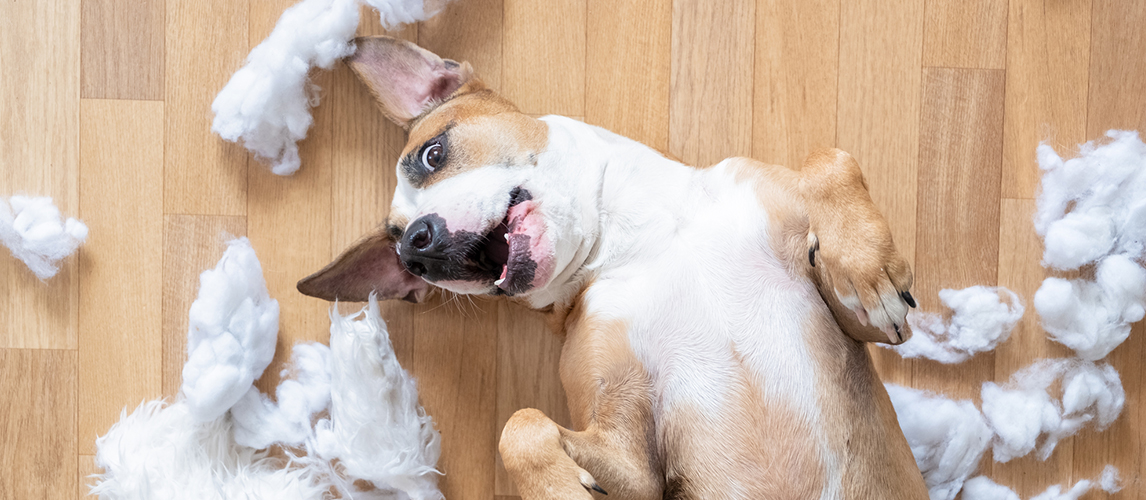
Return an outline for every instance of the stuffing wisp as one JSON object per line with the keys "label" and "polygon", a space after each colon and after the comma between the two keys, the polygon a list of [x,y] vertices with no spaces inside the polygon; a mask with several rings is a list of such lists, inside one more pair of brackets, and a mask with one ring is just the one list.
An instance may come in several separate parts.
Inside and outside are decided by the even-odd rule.
{"label": "stuffing wisp", "polygon": [[51,278],[58,272],[57,262],[73,253],[88,237],[88,227],[82,222],[73,218],[62,219],[61,213],[49,197],[31,197],[16,195],[6,201],[0,197],[0,240],[11,252],[13,256],[23,261],[39,279],[44,280]]}

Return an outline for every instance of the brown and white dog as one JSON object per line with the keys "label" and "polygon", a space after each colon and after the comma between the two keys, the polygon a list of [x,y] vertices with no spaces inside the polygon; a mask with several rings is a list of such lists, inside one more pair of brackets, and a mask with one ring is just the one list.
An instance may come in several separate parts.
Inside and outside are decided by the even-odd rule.
{"label": "brown and white dog", "polygon": [[816,498],[884,499],[927,498],[927,491],[863,342],[903,342],[910,334],[903,321],[910,304],[911,270],[895,249],[887,225],[869,198],[858,164],[846,153],[834,149],[813,154],[799,171],[736,157],[703,169],[682,165],[641,144],[575,120],[554,115],[534,120],[483,84],[468,64],[445,60],[406,41],[377,37],[360,39],[350,65],[373,92],[385,114],[410,132],[397,168],[398,185],[386,224],[297,286],[302,293],[330,300],[364,301],[372,291],[385,299],[421,300],[433,286],[459,293],[505,296],[550,314],[564,339],[560,370],[576,431],[560,427],[538,410],[520,409],[504,427],[499,447],[506,467],[524,499],[590,498],[603,493],[621,499]]}

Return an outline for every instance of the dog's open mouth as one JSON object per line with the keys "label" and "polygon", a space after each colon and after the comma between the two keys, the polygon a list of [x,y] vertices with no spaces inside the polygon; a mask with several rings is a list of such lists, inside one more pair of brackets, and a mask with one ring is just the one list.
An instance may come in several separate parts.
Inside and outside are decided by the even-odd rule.
{"label": "dog's open mouth", "polygon": [[536,206],[528,190],[518,187],[511,191],[510,198],[504,219],[492,229],[472,251],[470,259],[488,273],[488,279],[492,280],[494,288],[492,292],[496,295],[512,295],[529,290],[538,264],[530,256],[531,236],[523,231],[523,222],[532,212]]}

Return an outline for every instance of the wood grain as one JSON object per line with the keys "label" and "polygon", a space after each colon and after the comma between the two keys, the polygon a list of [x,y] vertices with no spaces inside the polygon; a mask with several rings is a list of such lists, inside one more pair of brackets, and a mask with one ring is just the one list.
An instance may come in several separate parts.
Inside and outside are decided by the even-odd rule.
{"label": "wood grain", "polygon": [[[994,380],[1001,383],[1007,381],[1012,374],[1039,359],[1072,356],[1069,349],[1049,339],[1042,329],[1031,299],[1046,276],[1046,270],[1040,265],[1043,249],[1042,241],[1035,232],[1032,222],[1036,207],[1034,200],[1021,200],[1003,199],[1000,204],[999,226],[998,285],[1017,293],[1025,302],[1027,313],[1011,333],[1011,337],[994,351]],[[1071,484],[1073,469],[1073,438],[1068,438],[1059,442],[1053,455],[1043,462],[1033,454],[1013,460],[1005,464],[994,463],[983,469],[998,483],[1012,488],[1023,498],[1030,498],[1042,492],[1049,486],[1048,479]]]}
{"label": "wood grain", "polygon": [[[1010,339],[995,352],[955,367],[901,360],[884,349],[873,355],[885,380],[972,397],[984,380],[1003,380],[1035,358],[1070,354],[1043,333],[1029,300],[1045,275],[1030,219],[1038,178],[1033,148],[1046,138],[1064,155],[1110,128],[1146,129],[1145,4],[1107,0],[736,0],[729,2],[626,0],[457,0],[435,19],[391,33],[474,65],[479,75],[534,115],[561,113],[611,128],[699,165],[742,154],[792,166],[816,145],[836,145],[857,156],[874,200],[890,222],[896,244],[917,270],[916,296],[927,309],[937,309],[936,289],[997,282],[1023,295],[1029,312]],[[11,71],[0,72],[0,197],[20,193],[52,196],[66,215],[88,218],[93,227],[88,245],[62,263],[61,274],[44,283],[0,250],[0,393],[11,405],[0,412],[0,499],[83,496],[92,437],[110,409],[136,405],[143,396],[174,395],[180,386],[189,306],[197,294],[199,273],[214,266],[225,248],[221,234],[251,235],[273,292],[283,305],[284,343],[263,387],[272,383],[296,338],[325,338],[328,303],[296,295],[294,284],[386,218],[395,184],[395,164],[406,134],[379,114],[370,95],[345,66],[311,74],[323,89],[298,176],[275,178],[241,148],[210,133],[212,99],[293,0],[47,0],[0,3],[0,64]],[[448,498],[516,499],[513,487],[497,463],[496,444],[505,418],[520,407],[539,407],[559,422],[568,417],[556,370],[561,345],[535,314],[506,303],[444,296],[418,306],[401,302],[382,304],[398,360],[417,377],[424,404],[443,433],[442,484]],[[1028,498],[1049,486],[1094,477],[1108,462],[1121,468],[1125,489],[1113,498],[1146,499],[1146,454],[1142,438],[1146,331],[1138,324],[1129,341],[1110,356],[1127,390],[1127,408],[1114,427],[1065,440],[1047,463],[1029,457],[993,466],[987,458],[982,471]],[[133,337],[118,350],[94,340],[132,335],[142,324],[111,332],[129,306],[153,317],[156,299],[161,301],[161,351],[154,355],[154,339]],[[98,363],[122,359],[130,371],[154,372],[155,355],[161,360],[161,392],[146,393],[154,377],[124,381]],[[160,283],[147,297],[138,290],[155,279],[155,211],[163,214]],[[383,34],[375,12],[363,6],[359,34]],[[153,207],[156,192],[162,193],[162,210]]]}
{"label": "wood grain", "polygon": [[524,113],[543,114],[584,115],[586,51],[586,0],[505,0],[501,93],[516,104]]}
{"label": "wood grain", "polygon": [[671,2],[656,0],[588,0],[586,52],[585,122],[608,129],[643,143],[662,152],[668,151],[670,58],[672,34],[671,29],[672,9]]}
{"label": "wood grain", "polygon": [[1061,2],[1052,0],[1015,0],[1010,3],[1007,34],[1007,56],[1002,195],[1011,198],[1034,198],[1040,176],[1034,153],[1039,141],[1047,140],[1060,151],[1066,151],[1085,141],[1090,42],[1090,1]]}
{"label": "wood grain", "polygon": [[[920,108],[920,92],[923,10],[923,0],[903,0],[890,4],[873,0],[841,2],[837,113],[837,147],[849,152],[858,160],[873,200],[887,220],[898,250],[914,267],[916,250],[916,201]],[[884,349],[872,348],[871,352],[878,371],[885,381],[911,385],[910,365]]]}
{"label": "wood grain", "polygon": [[95,480],[91,476],[94,474],[102,473],[104,470],[96,465],[94,455],[86,455],[82,454],[78,456],[77,464],[77,491],[76,498],[80,500],[91,497],[88,493]]}
{"label": "wood grain", "polygon": [[1007,54],[1008,0],[927,0],[923,47],[923,66],[990,69],[1005,69]]}
{"label": "wood grain", "polygon": [[164,64],[165,0],[82,0],[81,35],[81,97],[103,99],[164,100]]}
{"label": "wood grain", "polygon": [[495,90],[501,89],[503,39],[502,34],[503,8],[504,0],[470,0],[450,2],[443,11],[433,18],[420,24],[417,31],[417,43],[442,57],[470,63],[481,80]]}
{"label": "wood grain", "polygon": [[125,404],[130,409],[142,401],[162,397],[162,295],[156,292],[162,289],[163,213],[163,103],[154,101],[84,100],[81,105],[81,140],[80,197],[81,215],[92,231],[83,256],[80,278],[79,336],[79,411],[78,422],[81,453],[95,453],[94,440],[116,422]]}
{"label": "wood grain", "polygon": [[76,355],[74,351],[50,350],[0,349],[0,397],[7,403],[0,413],[0,465],[3,471],[0,475],[0,498],[11,499],[34,498],[72,498],[77,492],[76,406]]}
{"label": "wood grain", "polygon": [[166,7],[166,30],[179,35],[167,38],[165,48],[165,137],[170,139],[165,143],[164,214],[246,215],[247,154],[240,145],[226,142],[210,131],[213,115],[210,110],[211,103],[233,73],[240,68],[249,48],[247,38],[247,2],[227,0],[168,0]]}
{"label": "wood grain", "polygon": [[162,395],[171,396],[177,393],[182,382],[182,369],[187,357],[186,345],[189,325],[189,310],[198,293],[200,273],[213,268],[225,252],[225,240],[246,235],[246,217],[188,215],[166,215],[164,219],[163,237],[162,314]]}
{"label": "wood grain", "polygon": [[819,0],[800,2],[773,0],[759,0],[756,7],[756,33],[754,83],[752,156],[761,161],[798,168],[814,149],[836,146],[836,117],[838,90],[840,0]]}
{"label": "wood grain", "polygon": [[669,152],[689,165],[707,166],[731,156],[750,156],[752,152],[752,113],[753,73],[752,69],[755,20],[755,3],[749,0],[736,0],[725,2],[708,2],[697,0],[681,0],[673,3],[672,25]]}
{"label": "wood grain", "polygon": [[[545,318],[539,313],[529,311],[518,305],[502,302],[498,304],[497,407],[497,421],[495,439],[500,438],[501,430],[515,411],[525,408],[534,408],[540,410],[559,425],[571,428],[572,423],[558,371],[563,340],[546,327]],[[504,468],[499,454],[495,490],[495,494],[517,496],[518,492]]]}
{"label": "wood grain", "polygon": [[[993,285],[997,281],[999,254],[999,222],[1003,95],[1005,78],[1001,70],[925,68],[923,79],[923,111],[920,123],[920,153],[918,183],[918,237],[917,241],[915,295],[922,310],[939,312],[943,310],[937,294],[943,288],[959,289],[975,285]],[[913,384],[962,398],[978,393],[978,381],[991,380],[994,375],[993,353],[984,353],[956,366],[916,360],[913,370]]]}
{"label": "wood grain", "polygon": [[498,348],[496,302],[477,299],[473,305],[465,297],[457,301],[439,297],[415,308],[411,332],[414,336],[414,360],[412,372],[417,377],[421,400],[427,412],[433,416],[442,437],[442,454],[438,467],[445,475],[440,481],[443,496],[453,499],[489,499],[493,498],[496,470],[495,452],[496,444],[497,381],[497,358]]}
{"label": "wood grain", "polygon": [[[6,199],[12,195],[49,196],[66,216],[75,216],[78,210],[79,84],[79,2],[64,0],[0,3],[0,19],[4,19],[4,29],[0,30],[0,80],[0,195]],[[76,349],[77,307],[75,257],[63,261],[60,273],[45,283],[40,281],[19,261],[10,258],[5,250],[0,263],[0,347]]]}
{"label": "wood grain", "polygon": [[1122,129],[1139,130],[1146,129],[1146,58],[1141,57],[1146,51],[1146,36],[1141,28],[1146,22],[1146,9],[1140,5],[1130,8],[1126,3],[1109,0],[1093,0],[1091,19],[1091,44],[1087,134],[1089,139],[1100,137],[1107,129]]}

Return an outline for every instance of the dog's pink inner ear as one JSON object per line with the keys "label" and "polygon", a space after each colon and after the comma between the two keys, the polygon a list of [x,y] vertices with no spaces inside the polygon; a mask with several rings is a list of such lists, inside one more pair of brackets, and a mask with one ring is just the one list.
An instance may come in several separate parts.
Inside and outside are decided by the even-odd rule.
{"label": "dog's pink inner ear", "polygon": [[356,39],[357,49],[355,54],[348,59],[349,65],[374,94],[383,110],[390,118],[401,126],[407,127],[411,120],[427,111],[433,106],[448,98],[472,76],[470,65],[442,59],[436,55],[409,42],[388,37],[361,37]]}
{"label": "dog's pink inner ear", "polygon": [[366,301],[373,291],[379,300],[400,299],[418,303],[429,291],[430,285],[407,271],[398,259],[393,238],[382,230],[357,242],[331,263],[321,270],[299,281],[296,288],[303,294],[331,301],[335,300],[357,302]]}

